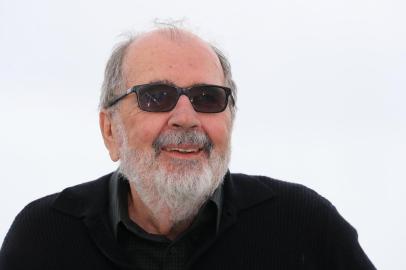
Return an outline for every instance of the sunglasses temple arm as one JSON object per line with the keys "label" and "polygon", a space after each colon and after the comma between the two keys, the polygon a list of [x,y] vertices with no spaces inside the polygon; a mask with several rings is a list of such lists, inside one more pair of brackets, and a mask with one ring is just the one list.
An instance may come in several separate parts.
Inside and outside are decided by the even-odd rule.
{"label": "sunglasses temple arm", "polygon": [[127,89],[125,93],[117,97],[112,101],[109,103],[107,107],[110,107],[114,105],[122,99],[134,91],[132,90],[134,89],[130,88],[128,89]]}

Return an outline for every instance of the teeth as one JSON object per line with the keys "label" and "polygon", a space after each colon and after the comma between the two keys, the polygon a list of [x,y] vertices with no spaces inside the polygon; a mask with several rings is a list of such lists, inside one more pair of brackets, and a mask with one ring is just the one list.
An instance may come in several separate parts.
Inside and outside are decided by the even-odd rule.
{"label": "teeth", "polygon": [[177,151],[183,153],[189,153],[198,152],[198,149],[189,149],[173,148],[169,148],[166,150],[171,151]]}

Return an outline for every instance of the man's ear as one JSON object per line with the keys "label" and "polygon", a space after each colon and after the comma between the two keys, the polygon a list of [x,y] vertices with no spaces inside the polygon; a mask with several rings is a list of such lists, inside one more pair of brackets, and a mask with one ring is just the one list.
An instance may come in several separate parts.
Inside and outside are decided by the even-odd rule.
{"label": "man's ear", "polygon": [[115,162],[119,160],[119,147],[120,147],[119,143],[119,139],[116,134],[113,130],[112,123],[111,114],[109,113],[105,110],[101,110],[99,114],[99,122],[100,128],[106,148],[108,149],[111,160]]}

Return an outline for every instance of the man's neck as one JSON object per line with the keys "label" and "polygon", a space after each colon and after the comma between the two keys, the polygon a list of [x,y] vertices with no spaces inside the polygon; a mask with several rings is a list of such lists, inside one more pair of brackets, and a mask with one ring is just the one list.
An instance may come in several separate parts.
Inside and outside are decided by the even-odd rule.
{"label": "man's neck", "polygon": [[176,239],[177,236],[183,232],[191,225],[192,219],[181,222],[175,224],[171,221],[170,216],[170,210],[167,208],[163,208],[160,213],[158,218],[154,216],[152,212],[147,208],[138,195],[133,184],[130,184],[130,193],[128,199],[128,212],[129,218],[139,226],[145,231],[151,234],[163,235],[172,240]]}

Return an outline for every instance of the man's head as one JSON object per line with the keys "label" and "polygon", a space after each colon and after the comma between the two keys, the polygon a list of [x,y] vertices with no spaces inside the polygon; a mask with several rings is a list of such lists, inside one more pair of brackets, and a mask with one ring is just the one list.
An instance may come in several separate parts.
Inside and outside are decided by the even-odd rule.
{"label": "man's head", "polygon": [[[100,124],[104,140],[113,161],[120,160],[120,170],[128,179],[143,203],[157,219],[164,212],[169,214],[174,223],[193,217],[201,206],[220,184],[227,169],[230,156],[230,142],[234,110],[235,86],[232,80],[229,64],[220,51],[189,32],[173,28],[165,28],[142,34],[122,44],[114,52],[107,65],[101,101]],[[126,95],[112,106],[113,101],[134,86],[147,84],[164,84],[184,88],[204,85],[229,86],[233,95],[220,102],[228,105],[225,110],[214,113],[197,112],[194,107],[198,103],[197,99],[212,97],[213,89],[222,92],[222,88],[205,88],[206,93],[200,89],[195,90],[201,95],[194,97],[180,95],[173,110],[163,112],[150,112],[140,109],[141,96],[139,92]],[[145,95],[157,104],[156,96],[149,97],[148,90]],[[165,99],[168,92],[159,92],[160,98]],[[203,101],[210,104],[210,99]]]}

